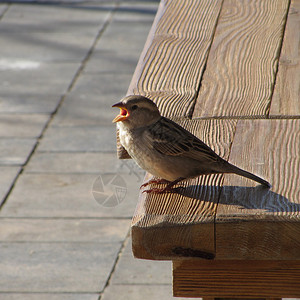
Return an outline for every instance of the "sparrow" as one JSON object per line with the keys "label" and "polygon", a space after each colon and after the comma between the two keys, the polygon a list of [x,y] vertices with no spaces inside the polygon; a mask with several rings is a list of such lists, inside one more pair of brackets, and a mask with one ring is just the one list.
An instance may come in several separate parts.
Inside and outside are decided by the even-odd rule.
{"label": "sparrow", "polygon": [[143,191],[148,193],[152,192],[159,193],[167,192],[171,191],[174,185],[183,180],[196,177],[202,175],[224,173],[234,173],[255,181],[269,188],[272,186],[263,179],[249,172],[239,168],[231,164],[219,156],[208,146],[198,138],[188,131],[173,121],[161,115],[155,103],[151,100],[143,96],[137,95],[132,95],[124,98],[119,102],[112,106],[120,109],[120,113],[114,118],[113,122],[116,123],[119,130],[119,139],[121,144],[140,167],[153,175],[157,179],[153,179],[142,185],[141,188],[146,186],[151,183],[164,183],[167,185],[163,188],[154,188]]}

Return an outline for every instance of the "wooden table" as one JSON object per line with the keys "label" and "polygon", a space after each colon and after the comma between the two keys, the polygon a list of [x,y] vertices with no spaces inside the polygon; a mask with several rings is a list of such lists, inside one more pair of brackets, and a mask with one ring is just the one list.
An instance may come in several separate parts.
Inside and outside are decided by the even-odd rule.
{"label": "wooden table", "polygon": [[[181,192],[158,194],[141,194],[132,222],[132,239],[134,255],[139,258],[161,260],[173,260],[174,295],[184,297],[262,297],[267,298],[300,297],[300,92],[300,67],[299,56],[300,34],[300,0],[162,0],[127,94],[139,94],[150,98],[157,104],[162,114],[176,121],[208,144],[220,155],[235,164],[268,180],[273,186],[267,190],[254,182],[236,175],[221,175],[203,176],[180,183],[184,188]],[[127,158],[126,152],[119,146],[119,158]],[[146,180],[152,177],[147,173]]]}

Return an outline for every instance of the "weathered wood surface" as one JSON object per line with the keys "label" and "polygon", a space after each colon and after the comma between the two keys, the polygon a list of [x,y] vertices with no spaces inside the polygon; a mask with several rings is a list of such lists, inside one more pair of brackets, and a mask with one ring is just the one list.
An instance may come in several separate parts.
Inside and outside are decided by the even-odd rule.
{"label": "weathered wood surface", "polygon": [[[300,259],[299,156],[299,114],[293,118],[288,112],[288,120],[267,120],[277,89],[276,80],[281,71],[278,62],[285,48],[296,43],[292,39],[293,26],[299,1],[293,1],[290,6],[287,0],[246,1],[225,0],[222,5],[217,1],[212,1],[213,9],[204,1],[163,1],[155,21],[128,92],[148,96],[156,102],[164,115],[174,118],[179,123],[212,147],[217,153],[229,161],[270,181],[273,187],[268,191],[247,179],[234,175],[204,176],[181,183],[185,192],[149,195],[141,193],[138,205],[132,221],[133,250],[136,257],[152,259],[171,259],[180,256],[200,256],[201,252],[215,255],[217,259]],[[298,87],[296,79],[290,83],[295,91]],[[189,24],[189,13],[196,24]],[[189,120],[184,117],[193,115],[194,120]],[[295,107],[288,101],[287,107]],[[297,100],[291,103],[299,103],[299,94]]]}
{"label": "weathered wood surface", "polygon": [[200,81],[205,68],[207,58],[212,41],[222,2],[221,0],[190,0],[180,1],[162,0],[156,17],[144,49],[142,53],[127,94],[137,94],[150,97],[158,106],[162,115],[169,117],[188,116],[192,115],[193,109],[198,93]]}
{"label": "weathered wood surface", "polygon": [[[216,259],[300,259],[300,119],[287,119],[285,120],[239,120],[230,154],[230,161],[250,171],[270,180],[273,186],[269,191],[244,178],[232,175],[225,175],[222,191],[219,200],[216,215]],[[251,153],[251,160],[247,159]]]}
{"label": "weathered wood surface", "polygon": [[277,67],[278,54],[280,49],[289,1],[285,0],[253,0],[249,1],[231,0],[225,0],[222,9],[206,67],[194,112],[192,117],[235,117],[260,116],[264,117],[268,114]]}
{"label": "weathered wood surface", "polygon": [[173,278],[174,296],[187,297],[198,297],[201,295],[204,297],[239,298],[273,298],[277,297],[292,298],[297,298],[300,294],[300,261],[222,261],[216,260],[212,261],[190,260],[175,260],[173,263]]}
{"label": "weathered wood surface", "polygon": [[[222,1],[198,0],[162,0],[156,18],[127,93],[144,95],[155,101],[164,116],[170,117],[204,141],[220,155],[231,162],[270,181],[272,188],[268,190],[247,179],[234,175],[203,176],[180,183],[184,188],[176,192],[161,194],[146,194],[142,192],[132,221],[132,239],[134,255],[140,259],[173,259],[173,288],[175,296],[186,297],[223,298],[263,298],[300,297],[300,109],[299,18],[300,0],[226,0]],[[119,157],[126,157],[126,151],[120,147]],[[145,180],[151,179],[151,175],[147,174]]]}
{"label": "weathered wood surface", "polygon": [[[130,85],[128,89],[127,95],[136,94],[148,97],[157,104],[162,114],[167,117],[190,116],[192,115],[199,88],[200,80],[203,74],[218,18],[222,2],[221,0],[190,0],[180,1],[162,0],[160,5],[143,51],[141,55]],[[124,159],[129,157],[125,149],[118,142],[118,157]]]}
{"label": "weathered wood surface", "polygon": [[278,116],[282,117],[287,116],[300,116],[300,66],[300,23],[300,0],[292,0],[291,3],[286,27],[279,63],[278,73],[276,79],[275,87],[271,105],[270,114],[272,116]]}
{"label": "weathered wood surface", "polygon": [[[141,193],[141,197],[134,215],[132,222],[132,234],[133,252],[136,257],[151,259],[170,259],[175,256],[207,256],[212,257],[215,252],[214,229],[214,220],[223,179],[223,175],[214,175],[212,176],[203,176],[180,183],[179,185],[184,187],[183,192],[168,194],[149,194]],[[237,120],[208,120],[201,122],[193,120],[176,121],[205,142],[214,145],[214,150],[221,154],[225,158],[229,156],[229,151],[234,135]]]}

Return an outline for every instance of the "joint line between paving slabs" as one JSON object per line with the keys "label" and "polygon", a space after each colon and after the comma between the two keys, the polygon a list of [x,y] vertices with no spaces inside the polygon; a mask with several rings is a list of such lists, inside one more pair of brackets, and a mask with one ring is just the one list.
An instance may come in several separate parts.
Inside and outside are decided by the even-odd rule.
{"label": "joint line between paving slabs", "polygon": [[115,4],[114,8],[111,11],[107,19],[104,23],[102,27],[99,31],[94,41],[87,54],[83,60],[73,79],[70,84],[67,90],[67,93],[70,92],[75,84],[81,73],[84,69],[86,64],[90,58],[96,46],[96,45],[102,36],[108,26],[111,22],[114,15],[119,6],[119,4]]}
{"label": "joint line between paving slabs", "polygon": [[0,16],[0,22],[10,7],[12,5],[10,3],[6,3],[7,7],[5,8]]}
{"label": "joint line between paving slabs", "polygon": [[122,243],[119,251],[117,256],[115,260],[111,271],[103,289],[101,292],[99,297],[98,300],[101,300],[104,293],[106,289],[110,284],[112,277],[115,272],[116,267],[125,248],[127,242],[128,242],[130,235],[130,228],[126,236],[126,237]]}
{"label": "joint line between paving slabs", "polygon": [[[41,132],[40,136],[37,137],[37,140],[32,149],[25,162],[20,169],[19,173],[15,177],[11,185],[3,199],[3,200],[0,204],[0,211],[5,204],[15,185],[19,177],[23,172],[26,166],[35,152],[39,144],[39,142],[43,137],[46,131],[49,127],[51,123],[62,104],[66,96],[72,89],[84,68],[86,64],[94,50],[97,43],[101,37],[112,20],[113,16],[120,5],[117,3],[111,11],[103,25],[96,36],[92,44],[87,53],[81,62],[79,67],[72,79],[68,87],[66,92],[62,95],[58,104],[54,111],[50,115],[50,116]],[[1,21],[2,16],[6,13],[9,7],[8,7],[0,17]]]}

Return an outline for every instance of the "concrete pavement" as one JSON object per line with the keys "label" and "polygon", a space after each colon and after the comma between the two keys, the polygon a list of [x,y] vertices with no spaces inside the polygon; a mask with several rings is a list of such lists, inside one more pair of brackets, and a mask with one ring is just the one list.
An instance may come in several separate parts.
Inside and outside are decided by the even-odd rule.
{"label": "concrete pavement", "polygon": [[131,161],[116,160],[115,128],[111,121],[116,113],[110,106],[125,95],[138,59],[143,47],[157,9],[158,1],[100,1],[20,1],[0,4],[0,244],[0,299],[92,300],[101,299],[172,299],[171,276],[171,263],[137,260],[132,257],[130,246],[130,220],[134,211],[143,174]]}

